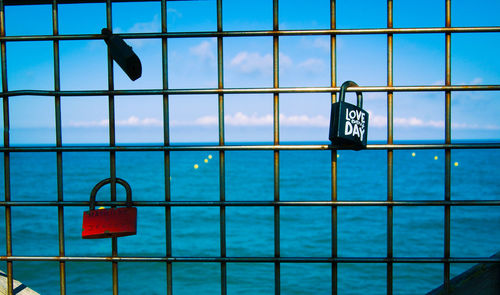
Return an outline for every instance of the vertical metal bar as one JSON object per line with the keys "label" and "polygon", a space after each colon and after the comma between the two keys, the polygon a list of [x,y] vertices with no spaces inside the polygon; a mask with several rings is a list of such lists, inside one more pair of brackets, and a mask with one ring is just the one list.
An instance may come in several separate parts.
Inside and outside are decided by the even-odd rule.
{"label": "vertical metal bar", "polygon": [[[279,36],[275,35],[273,37],[273,88],[279,88]],[[280,207],[275,205],[274,210],[274,253],[276,258],[280,258]],[[274,144],[279,146],[279,94],[274,92],[273,99],[273,130]],[[274,154],[274,201],[280,201],[280,184],[279,177],[280,179],[279,166],[279,151],[275,149]],[[279,11],[278,0],[273,0],[273,31],[279,31],[279,20],[278,15]],[[276,261],[275,266],[275,293],[276,295],[280,294],[281,287],[280,276],[281,278],[280,263]]]}
{"label": "vertical metal bar", "polygon": [[[55,117],[56,139],[56,146],[61,148],[62,144],[61,117],[61,99],[60,95],[55,95]],[[64,216],[64,206],[61,204],[58,208],[58,221],[59,243],[59,256],[65,256]],[[53,40],[54,62],[54,91],[60,91],[60,74],[59,51],[59,40]],[[62,151],[56,152],[57,162],[57,200],[62,203],[63,200],[63,176],[62,155]],[[59,262],[60,280],[60,294],[62,295],[66,294],[66,277],[65,264],[64,260]],[[52,5],[52,13],[53,35],[58,35],[58,8],[57,1],[53,0]]]}
{"label": "vertical metal bar", "polygon": [[[166,254],[167,257],[172,257],[172,236],[171,213],[171,207],[166,205],[165,210]],[[170,146],[169,131],[169,94],[163,94],[163,118],[164,146]],[[168,38],[162,38],[162,67],[163,89],[168,89]],[[170,172],[170,151],[166,150],[164,154],[165,191],[165,201],[171,201]],[[161,0],[161,18],[162,33],[167,33],[167,7],[166,0]],[[172,262],[168,261],[166,266],[167,268],[167,295],[173,295],[172,272]]]}
{"label": "vertical metal bar", "polygon": [[[451,144],[451,92],[446,90],[445,95],[445,144]],[[445,200],[447,201],[451,200],[451,149],[447,148],[445,150]],[[451,85],[451,33],[445,33],[445,60],[446,58],[445,67],[446,65],[445,74],[445,82],[446,86]],[[450,205],[445,205],[444,255],[445,259],[450,259]],[[450,262],[445,261],[444,266],[444,286],[446,294],[449,294],[450,272]],[[451,0],[445,0],[445,12],[446,14],[445,27],[451,27]]]}
{"label": "vertical metal bar", "polygon": [[[3,97],[3,107],[4,147],[10,147],[10,131],[9,108],[9,97],[5,95]],[[12,236],[11,213],[11,207],[6,204],[5,209],[6,256],[12,256]],[[4,185],[5,201],[7,202],[11,200],[10,182],[10,152],[4,152]],[[0,41],[2,81],[3,92],[8,92],[7,74],[6,47],[6,41]],[[7,294],[9,295],[13,294],[13,261],[7,261]],[[0,36],[5,37],[5,9],[3,0],[0,0]]]}
{"label": "vertical metal bar", "polygon": [[[115,104],[114,95],[108,95],[109,131],[109,145],[114,148],[115,145]],[[111,202],[116,200],[116,151],[110,151],[110,168],[111,188]],[[108,90],[114,90],[114,84],[113,61],[108,47]],[[113,295],[118,295],[118,263],[113,260],[112,267]],[[112,31],[112,5],[111,0],[106,0],[106,6],[107,28]],[[112,257],[116,257],[118,254],[117,238],[115,236],[112,240]]]}
{"label": "vertical metal bar", "polygon": [[[222,205],[220,208],[220,253],[221,257],[226,257],[226,208]],[[219,136],[219,145],[223,146],[225,144],[224,121],[224,96],[221,92],[218,96],[218,114]],[[217,37],[217,50],[218,72],[218,89],[223,89],[224,87],[223,78],[224,80],[223,71],[223,38],[220,36]],[[225,151],[219,151],[219,181],[220,201],[225,202]],[[221,294],[223,295],[227,294],[227,266],[226,262],[221,262]],[[222,15],[222,0],[217,0],[217,32],[223,32]]]}
{"label": "vertical metal bar", "polygon": [[[338,208],[335,206],[331,206],[331,233],[332,237],[331,254],[332,258],[338,258]],[[337,201],[337,158],[338,154],[336,149],[331,149],[331,201]],[[331,74],[331,87],[336,87],[336,78],[337,74],[336,61],[336,35],[330,35],[331,62],[331,66],[330,70]],[[331,272],[332,294],[338,294],[338,263],[333,261],[331,268]],[[331,0],[330,5],[330,27],[332,30],[336,29],[336,0]],[[332,104],[336,102],[336,92],[331,92],[331,102]]]}
{"label": "vertical metal bar", "polygon": [[[387,295],[393,295],[393,264],[391,260],[393,257],[393,206],[388,205],[387,208],[387,257],[389,261],[387,264],[387,274],[386,279]],[[387,86],[392,87],[393,85],[393,34],[387,34]],[[393,144],[393,92],[387,92],[387,144]],[[388,148],[387,153],[387,201],[393,201],[393,150]],[[387,0],[387,28],[393,28],[393,0]]]}

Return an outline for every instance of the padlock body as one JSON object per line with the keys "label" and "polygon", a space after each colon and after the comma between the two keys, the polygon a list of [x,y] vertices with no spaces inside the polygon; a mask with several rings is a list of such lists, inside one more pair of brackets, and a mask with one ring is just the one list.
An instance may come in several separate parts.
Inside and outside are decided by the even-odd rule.
{"label": "padlock body", "polygon": [[357,150],[365,148],[367,143],[367,137],[369,113],[355,105],[342,101],[332,104],[329,136],[330,142],[343,148],[351,148]]}
{"label": "padlock body", "polygon": [[83,217],[82,234],[82,238],[87,239],[107,238],[127,236],[136,234],[137,222],[137,208],[133,207],[123,207],[119,208],[115,208],[94,210],[85,211]]}

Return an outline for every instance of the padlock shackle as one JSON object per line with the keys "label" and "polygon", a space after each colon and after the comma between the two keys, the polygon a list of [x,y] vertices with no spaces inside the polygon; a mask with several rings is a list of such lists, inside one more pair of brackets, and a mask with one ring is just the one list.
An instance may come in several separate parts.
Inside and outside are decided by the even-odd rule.
{"label": "padlock shackle", "polygon": [[[358,87],[358,86],[355,82],[351,81],[345,81],[341,86],[340,90],[339,101],[341,102],[345,102],[345,93],[347,88],[353,86]],[[357,97],[357,105],[360,109],[361,108],[363,107],[363,99],[362,92],[360,91],[356,91]]]}
{"label": "padlock shackle", "polygon": [[[90,198],[89,209],[91,210],[95,210],[96,195],[99,189],[105,185],[111,183],[113,179],[109,178],[108,178],[101,181],[97,184],[94,187],[91,192]],[[115,178],[116,183],[120,184],[125,188],[126,192],[126,206],[131,208],[132,204],[132,193],[130,185],[124,180],[120,178]]]}

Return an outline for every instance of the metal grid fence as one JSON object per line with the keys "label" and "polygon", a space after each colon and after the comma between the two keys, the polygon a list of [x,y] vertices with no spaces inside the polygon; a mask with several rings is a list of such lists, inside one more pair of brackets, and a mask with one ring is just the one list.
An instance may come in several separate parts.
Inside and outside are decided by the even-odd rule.
{"label": "metal grid fence", "polygon": [[[227,294],[227,263],[237,262],[274,263],[275,294],[281,294],[280,267],[282,263],[327,263],[331,265],[332,294],[338,294],[338,263],[382,263],[386,265],[387,294],[393,294],[393,267],[395,263],[435,263],[443,266],[444,288],[450,290],[450,263],[500,262],[498,258],[471,258],[450,256],[450,208],[454,206],[500,206],[500,201],[483,201],[451,200],[451,153],[453,149],[500,149],[500,143],[456,144],[451,141],[451,93],[457,91],[483,91],[500,90],[500,85],[451,85],[451,34],[489,32],[500,33],[500,27],[451,27],[451,0],[445,0],[445,27],[419,28],[393,28],[393,0],[387,0],[387,24],[386,28],[362,29],[336,29],[336,0],[330,2],[330,29],[314,30],[280,30],[278,23],[278,0],[273,0],[273,29],[269,31],[224,31],[222,24],[222,0],[217,0],[217,32],[167,32],[166,0],[161,0],[161,33],[137,33],[119,34],[125,39],[162,39],[162,89],[114,90],[113,63],[108,51],[108,90],[64,91],[60,90],[59,42],[65,40],[102,40],[102,35],[83,34],[75,35],[60,35],[58,29],[58,3],[106,3],[107,28],[112,30],[112,1],[108,0],[40,0],[22,1],[22,4],[52,4],[52,16],[53,34],[40,36],[5,36],[5,6],[21,4],[13,0],[2,0],[0,4],[0,33],[4,137],[4,145],[0,148],[4,158],[4,199],[0,204],[5,209],[6,251],[0,258],[7,263],[8,293],[13,294],[13,265],[17,261],[59,261],[60,279],[60,294],[66,294],[66,261],[104,261],[112,264],[113,293],[118,295],[118,267],[120,262],[161,262],[166,264],[167,294],[172,294],[172,264],[178,262],[208,262],[220,265],[221,281],[221,294]],[[387,93],[387,142],[383,144],[369,144],[367,150],[387,150],[387,199],[383,201],[337,201],[337,147],[330,145],[280,145],[279,105],[281,93],[330,93],[332,102],[336,102],[337,82],[337,35],[387,35],[387,86],[353,87],[350,91],[378,92]],[[164,153],[165,195],[164,201],[135,201],[134,206],[156,206],[165,208],[166,254],[160,257],[126,257],[118,254],[116,237],[112,239],[112,251],[110,257],[70,257],[65,254],[64,219],[65,208],[70,206],[87,207],[88,201],[65,201],[63,194],[63,153],[82,151],[108,152],[110,156],[109,174],[112,180],[116,178],[116,151],[160,151]],[[393,144],[393,92],[442,92],[445,102],[445,139],[443,144]],[[393,36],[398,34],[440,34],[445,36],[445,85],[419,86],[393,86]],[[439,149],[445,151],[444,195],[442,201],[393,201],[393,151],[405,149]],[[329,87],[279,87],[279,42],[281,36],[301,36],[305,35],[329,36],[330,40],[331,72],[331,83]],[[331,150],[331,201],[280,201],[280,150]],[[442,256],[437,258],[393,257],[393,208],[398,206],[434,206],[444,209],[444,247]],[[331,208],[331,257],[282,257],[280,253],[280,208],[284,206],[325,206]],[[223,38],[240,36],[267,36],[273,38],[273,88],[225,88],[223,72]],[[217,53],[218,87],[213,89],[170,89],[168,83],[167,48],[169,38],[183,38],[212,37],[217,38]],[[273,94],[274,143],[270,145],[226,145],[224,129],[224,95],[245,93]],[[339,257],[337,234],[337,209],[342,206],[377,206],[387,208],[387,253],[385,257]],[[189,145],[171,145],[169,134],[169,96],[175,94],[218,94],[218,145],[193,146]],[[226,201],[225,190],[225,152],[234,150],[246,151],[255,150],[268,150],[274,152],[274,201]],[[170,184],[170,152],[175,151],[195,151],[214,151],[219,153],[219,171],[220,201],[171,201]],[[220,255],[216,257],[173,257],[172,252],[172,233],[171,206],[211,206],[220,208]],[[226,252],[226,206],[265,206],[274,208],[274,257],[227,257]],[[163,99],[163,145],[151,146],[115,146],[115,97],[119,95],[161,95]],[[61,130],[61,98],[66,96],[107,96],[109,108],[109,146],[63,146]],[[45,206],[58,208],[59,257],[12,256],[12,241],[11,208],[17,206]],[[7,63],[6,44],[13,41],[52,41],[54,58],[54,91],[30,90],[9,91],[7,81]],[[55,108],[56,146],[42,147],[11,146],[9,139],[9,100],[28,95],[54,97]],[[57,156],[57,201],[11,201],[10,155],[17,152],[55,152]],[[116,184],[113,180],[111,188],[112,202],[97,202],[103,205],[125,205],[120,201],[116,201]],[[137,1],[113,1],[118,2],[141,2]]]}

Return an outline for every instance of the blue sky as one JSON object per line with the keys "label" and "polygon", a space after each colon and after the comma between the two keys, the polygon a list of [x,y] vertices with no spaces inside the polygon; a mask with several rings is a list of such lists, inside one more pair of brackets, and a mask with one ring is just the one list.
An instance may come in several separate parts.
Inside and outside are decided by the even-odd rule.
{"label": "blue sky", "polygon": [[[394,85],[443,85],[445,78],[445,34],[394,34]],[[330,36],[285,36],[279,38],[280,58],[280,87],[330,86]],[[500,33],[451,34],[452,85],[500,85]],[[223,39],[224,53],[224,87],[232,88],[272,87],[273,78],[272,63],[273,48],[272,37],[228,37]],[[350,79],[363,86],[386,86],[387,39],[386,35],[339,35],[337,39],[337,84]],[[215,38],[168,39],[169,88],[217,88],[217,42]],[[394,140],[444,139],[444,92],[402,92],[394,94]],[[326,93],[311,94],[280,94],[280,141],[327,141],[330,112],[330,95]],[[107,53],[104,41],[60,41],[61,90],[107,90]],[[225,94],[225,142],[254,141],[271,142],[273,138],[272,94]],[[452,92],[452,139],[500,139],[499,91],[482,92]],[[170,100],[170,142],[218,142],[217,95],[171,95]],[[7,77],[9,90],[54,89],[53,46],[51,41],[7,42]],[[115,101],[117,143],[139,143],[162,142],[162,96],[116,96]],[[9,99],[11,144],[55,144],[54,99],[50,97],[20,96]],[[108,97],[62,97],[63,143],[108,143]],[[143,76],[132,83],[115,63],[114,69],[115,89],[162,89],[161,41],[148,39],[127,40],[142,61]],[[170,32],[216,31],[216,0],[200,1],[169,1],[167,7],[167,25]],[[223,30],[272,30],[272,0],[251,1],[227,0],[223,2]],[[279,28],[285,30],[330,28],[329,2],[324,0],[306,1],[281,0],[279,4]],[[118,33],[160,32],[161,2],[113,3],[113,32]],[[59,34],[97,34],[107,25],[105,4],[59,4]],[[386,27],[386,0],[347,1],[337,0],[337,29]],[[6,35],[52,35],[51,5],[35,6],[6,6]],[[394,27],[443,27],[445,22],[445,1],[400,1],[394,0]],[[500,26],[500,2],[453,0],[452,5],[452,26]],[[386,140],[386,93],[364,93],[364,108],[370,112],[368,141]]]}

